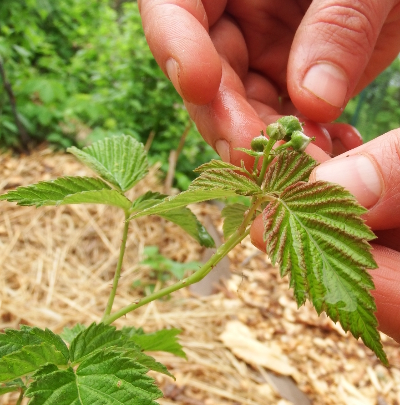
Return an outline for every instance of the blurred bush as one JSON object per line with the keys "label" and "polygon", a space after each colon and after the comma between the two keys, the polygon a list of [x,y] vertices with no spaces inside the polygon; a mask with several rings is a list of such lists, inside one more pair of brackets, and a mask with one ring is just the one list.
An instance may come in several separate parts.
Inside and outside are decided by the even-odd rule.
{"label": "blurred bush", "polygon": [[[20,120],[32,138],[37,141],[45,140],[64,148],[76,143],[83,144],[119,133],[129,134],[145,143],[153,130],[156,135],[150,150],[153,159],[163,161],[163,170],[167,169],[169,152],[177,147],[189,120],[180,98],[154,61],[145,40],[136,2],[115,1],[112,7],[108,0],[65,0],[61,1],[43,0],[14,0],[3,2],[0,8],[0,51],[6,74],[14,92]],[[203,140],[192,126],[177,165],[178,186],[185,189],[194,167],[217,155]],[[18,131],[7,94],[0,85],[0,145],[4,147],[16,147],[20,140]]]}

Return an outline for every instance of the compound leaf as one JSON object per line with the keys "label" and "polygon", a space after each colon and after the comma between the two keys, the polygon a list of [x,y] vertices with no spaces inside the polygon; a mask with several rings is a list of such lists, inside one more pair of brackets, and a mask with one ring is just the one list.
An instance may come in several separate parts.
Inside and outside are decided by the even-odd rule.
{"label": "compound leaf", "polygon": [[369,291],[375,287],[367,270],[377,267],[370,251],[370,247],[367,241],[375,237],[359,216],[367,211],[358,204],[354,197],[342,187],[331,183],[319,181],[314,183],[299,182],[284,189],[263,211],[264,229],[264,238],[267,243],[267,252],[273,262],[278,262],[282,276],[290,272],[290,284],[293,288],[298,305],[302,305],[308,297],[320,314],[324,310],[333,321],[339,321],[345,331],[350,330],[354,337],[362,339],[366,345],[373,350],[383,363],[387,364],[387,359],[382,347],[377,329],[377,321],[374,314],[376,308],[374,300]]}
{"label": "compound leaf", "polygon": [[181,331],[177,329],[164,329],[153,333],[145,334],[134,334],[131,338],[136,344],[140,346],[143,351],[162,351],[171,353],[180,357],[186,358],[186,355],[176,337]]}
{"label": "compound leaf", "polygon": [[238,172],[246,172],[245,168],[234,166],[236,165],[219,160],[212,159],[211,161],[204,164],[195,169],[194,172],[201,173],[207,170],[213,169],[228,170],[232,170]]}
{"label": "compound leaf", "polygon": [[299,153],[295,151],[283,151],[278,156],[272,165],[268,168],[264,182],[266,183],[266,192],[281,192],[287,187],[300,181],[307,181],[312,171],[317,165],[314,159],[305,153]]}
{"label": "compound leaf", "polygon": [[67,364],[67,360],[61,352],[55,349],[55,347],[46,342],[36,345],[31,345],[23,347],[22,349],[9,354],[1,358],[0,363],[0,381],[3,382],[9,381],[32,373],[36,371],[46,364],[52,364],[63,365]]}
{"label": "compound leaf", "polygon": [[220,215],[224,218],[223,229],[224,238],[227,239],[237,230],[243,221],[245,213],[249,208],[248,206],[237,203],[233,203],[235,204],[228,205],[224,207]]}
{"label": "compound leaf", "polygon": [[164,374],[174,379],[175,378],[162,363],[157,362],[154,358],[138,350],[132,350],[124,352],[124,356],[131,358],[134,361],[146,367],[151,370]]}
{"label": "compound leaf", "polygon": [[68,148],[67,151],[73,154],[87,166],[105,180],[113,185],[119,190],[124,192],[130,189],[148,173],[148,165],[146,152],[143,145],[130,136],[123,135],[109,138],[94,143],[90,146],[86,147],[81,150],[75,147]]}
{"label": "compound leaf", "polygon": [[17,202],[18,205],[25,206],[47,206],[73,204],[88,203],[108,204],[116,206],[128,211],[130,207],[130,201],[123,195],[117,191],[111,189],[103,180],[87,177],[62,177],[55,180],[49,181],[44,181],[24,187],[20,187],[0,196],[0,200],[6,200],[10,202]]}
{"label": "compound leaf", "polygon": [[224,170],[220,169],[211,169],[201,173],[199,177],[192,182],[189,189],[203,189],[208,190],[213,188],[231,191],[238,195],[244,195],[249,196],[262,194],[262,190],[255,182],[240,174],[228,169]]}
{"label": "compound leaf", "polygon": [[97,404],[118,405],[122,404],[131,405],[156,405],[155,399],[160,398],[162,394],[155,384],[154,380],[146,375],[148,368],[143,366],[129,358],[122,357],[120,353],[112,352],[99,352],[82,362],[75,372],[72,368],[52,372],[46,375],[41,375],[31,384],[26,393],[26,397],[31,397],[30,405],[90,405]]}
{"label": "compound leaf", "polygon": [[77,324],[72,327],[73,328],[64,327],[63,331],[60,335],[60,336],[65,342],[70,343],[72,342],[79,333],[86,329],[86,326],[85,326],[81,324]]}

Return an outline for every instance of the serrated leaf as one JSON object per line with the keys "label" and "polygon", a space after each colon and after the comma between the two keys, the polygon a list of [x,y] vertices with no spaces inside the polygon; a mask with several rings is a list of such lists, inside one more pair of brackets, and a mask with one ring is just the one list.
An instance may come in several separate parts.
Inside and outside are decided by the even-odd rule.
{"label": "serrated leaf", "polygon": [[312,171],[317,165],[316,161],[310,156],[305,153],[299,153],[295,151],[282,151],[277,157],[273,164],[268,169],[264,181],[266,185],[266,192],[281,192],[287,187],[300,181],[307,181]]}
{"label": "serrated leaf", "polygon": [[245,213],[249,208],[248,206],[238,203],[233,204],[225,206],[222,211],[220,215],[224,218],[223,229],[224,238],[227,239],[237,230],[243,221]]}
{"label": "serrated leaf", "polygon": [[214,188],[231,191],[238,195],[244,195],[249,196],[262,194],[261,188],[253,181],[242,175],[237,173],[232,170],[211,169],[201,173],[199,177],[192,182],[189,188],[190,190],[199,189],[209,190]]}
{"label": "serrated leaf", "polygon": [[0,361],[0,381],[4,382],[18,378],[34,372],[43,366],[50,363],[59,365],[63,365],[67,364],[67,360],[60,351],[56,350],[54,346],[47,343],[42,343],[40,344],[27,346],[18,351],[14,352],[3,357]]}
{"label": "serrated leaf", "polygon": [[367,346],[373,350],[383,363],[387,364],[387,359],[382,347],[377,329],[377,321],[374,314],[376,308],[374,300],[369,291],[375,287],[367,270],[377,267],[370,251],[370,247],[367,241],[375,237],[359,216],[367,211],[358,204],[354,197],[342,187],[331,183],[319,181],[314,183],[299,182],[286,188],[280,195],[265,208],[263,215],[267,252],[273,262],[278,262],[282,276],[290,272],[290,283],[293,288],[298,305],[302,305],[308,297],[320,314],[324,310],[333,321],[339,321],[345,331],[350,330],[354,337],[362,339]]}
{"label": "serrated leaf", "polygon": [[89,327],[83,330],[72,340],[69,351],[71,362],[80,362],[82,359],[100,349],[110,348],[111,346],[121,347],[124,342],[122,331],[118,331],[114,326],[106,325],[102,323],[98,324],[92,323]]}
{"label": "serrated leaf", "polygon": [[138,350],[132,350],[124,352],[124,356],[130,358],[134,361],[146,367],[150,370],[158,372],[167,375],[175,380],[175,378],[162,363],[157,362],[154,358]]}
{"label": "serrated leaf", "polygon": [[242,148],[234,148],[235,150],[243,152],[250,156],[255,157],[259,157],[263,156],[263,152],[259,152],[251,150],[252,149]]}
{"label": "serrated leaf", "polygon": [[149,215],[159,215],[162,213],[179,208],[184,207],[190,204],[214,199],[230,197],[236,195],[235,191],[230,190],[216,189],[209,190],[197,189],[190,189],[175,196],[168,197],[162,201],[158,204],[144,210],[136,213],[131,216],[130,219],[136,218]]}
{"label": "serrated leaf", "polygon": [[0,196],[0,200],[6,200],[10,202],[17,202],[18,205],[25,206],[47,206],[73,204],[88,203],[107,204],[116,206],[126,210],[130,209],[131,202],[123,195],[115,190],[112,190],[109,185],[99,179],[87,177],[63,177],[50,181],[44,181],[24,187],[19,187],[15,190],[9,192]]}
{"label": "serrated leaf", "polygon": [[158,215],[178,225],[203,246],[210,248],[215,247],[215,243],[213,239],[209,234],[203,225],[199,222],[197,218],[190,209],[184,207],[177,210],[171,210]]}
{"label": "serrated leaf", "polygon": [[120,353],[106,353],[100,352],[80,364],[76,371],[72,369],[56,371],[47,375],[42,376],[32,383],[26,392],[26,396],[32,398],[29,405],[91,405],[96,404],[119,405],[156,405],[155,399],[160,398],[162,394],[155,384],[153,379],[145,375],[148,369],[129,358],[122,357]]}
{"label": "serrated leaf", "polygon": [[177,336],[181,331],[177,329],[164,329],[153,333],[145,334],[134,334],[131,338],[135,343],[141,347],[143,351],[162,351],[171,353],[180,357],[186,358],[186,355],[182,349],[182,347],[178,341]]}
{"label": "serrated leaf", "polygon": [[39,328],[21,325],[20,330],[6,329],[4,334],[0,334],[0,357],[16,352],[29,345],[38,345],[45,342],[53,346],[64,355],[65,359],[68,360],[69,356],[68,349],[60,337],[48,329],[43,330]]}
{"label": "serrated leaf", "polygon": [[133,202],[131,208],[131,212],[138,212],[151,207],[155,205],[160,203],[163,200],[169,196],[155,192],[149,191],[139,197],[135,200]]}
{"label": "serrated leaf", "polygon": [[105,180],[124,192],[130,189],[148,173],[148,165],[146,153],[144,146],[133,138],[125,135],[108,138],[94,143],[90,146],[86,147],[81,150],[75,147],[68,148],[67,151],[73,154],[87,166],[89,167],[101,177]]}
{"label": "serrated leaf", "polygon": [[219,160],[212,159],[211,161],[204,164],[195,169],[194,172],[201,173],[207,170],[214,169],[227,170],[231,170],[241,172],[246,172],[245,168],[234,166],[236,165]]}
{"label": "serrated leaf", "polygon": [[71,343],[79,333],[86,329],[86,326],[81,324],[77,324],[72,327],[73,328],[64,327],[63,331],[60,335],[61,338],[68,343]]}

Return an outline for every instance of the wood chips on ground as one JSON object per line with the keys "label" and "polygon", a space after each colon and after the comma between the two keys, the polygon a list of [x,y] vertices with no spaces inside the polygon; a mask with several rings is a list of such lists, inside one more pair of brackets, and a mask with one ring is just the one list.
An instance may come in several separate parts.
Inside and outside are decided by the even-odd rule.
{"label": "wood chips on ground", "polygon": [[[182,329],[181,340],[188,357],[188,361],[159,352],[154,356],[168,366],[176,381],[162,375],[155,376],[165,395],[159,404],[200,405],[238,405],[291,404],[286,393],[271,383],[271,376],[287,376],[315,405],[371,405],[400,404],[400,345],[382,334],[384,346],[391,364],[389,370],[381,365],[372,352],[324,316],[318,317],[309,304],[297,310],[287,279],[280,279],[277,269],[272,266],[267,257],[252,246],[247,239],[230,254],[232,276],[214,295],[199,298],[182,289],[167,300],[154,302],[117,321],[116,326],[131,325],[150,331],[160,328],[173,327]],[[100,320],[108,295],[118,256],[123,216],[117,209],[94,205],[33,208],[0,202],[0,328],[16,327],[20,324],[48,327],[58,333],[77,322],[88,324]],[[203,250],[177,227],[157,217],[147,217],[131,224],[124,266],[115,308],[124,306],[136,300],[154,282],[149,275],[149,271],[140,264],[145,246],[157,245],[164,256],[179,261],[201,260]],[[26,157],[15,158],[10,155],[0,155],[0,193],[17,186],[54,178],[61,175],[91,175],[72,156],[55,154],[46,148]],[[218,226],[219,211],[215,206],[204,204],[193,208],[200,217],[211,217]],[[144,185],[154,190],[162,190],[156,176],[157,168],[153,168]],[[1,404],[14,404],[15,398],[9,394],[1,398]],[[133,193],[141,194],[146,189],[138,187]],[[155,288],[162,287],[158,281]]]}

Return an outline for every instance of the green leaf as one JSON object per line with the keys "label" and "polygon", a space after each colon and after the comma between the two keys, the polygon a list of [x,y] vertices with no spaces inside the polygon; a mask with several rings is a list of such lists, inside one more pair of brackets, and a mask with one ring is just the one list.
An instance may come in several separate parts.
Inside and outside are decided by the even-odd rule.
{"label": "green leaf", "polygon": [[18,378],[34,372],[43,366],[50,363],[59,365],[63,365],[67,364],[67,360],[61,352],[55,349],[55,347],[46,342],[38,345],[33,345],[27,346],[18,351],[14,352],[3,357],[0,361],[0,381],[4,382]]}
{"label": "green leaf", "polygon": [[176,210],[172,210],[159,214],[162,217],[178,225],[190,235],[203,246],[210,248],[215,247],[215,243],[213,239],[204,227],[198,220],[191,210],[187,208],[181,208]]}
{"label": "green leaf", "polygon": [[48,329],[44,330],[36,327],[32,327],[21,325],[20,330],[6,329],[4,334],[0,334],[0,357],[2,357],[20,350],[24,347],[32,345],[38,345],[45,342],[53,346],[64,355],[65,359],[68,360],[69,356],[68,349],[60,337]]}
{"label": "green leaf", "polygon": [[62,339],[68,343],[71,343],[76,337],[79,333],[86,329],[86,326],[85,326],[81,324],[77,324],[72,327],[73,328],[64,327],[63,331],[60,335]]}
{"label": "green leaf", "polygon": [[136,218],[148,215],[159,215],[168,211],[183,207],[189,204],[215,199],[228,197],[237,195],[234,191],[230,190],[218,189],[207,190],[199,189],[190,189],[175,196],[168,197],[162,201],[158,204],[144,210],[136,213],[129,218],[131,219]]}
{"label": "green leaf", "polygon": [[39,377],[30,385],[25,396],[32,398],[29,405],[91,405],[96,404],[119,405],[156,405],[155,399],[160,398],[162,394],[155,384],[153,379],[145,375],[149,369],[128,358],[122,357],[120,353],[111,352],[107,353],[100,352],[80,364],[76,371],[72,369],[56,371]]}
{"label": "green leaf", "polygon": [[138,350],[131,350],[124,353],[124,357],[128,357],[137,363],[138,363],[151,370],[167,375],[175,380],[175,378],[162,363],[157,362],[154,358]]}
{"label": "green leaf", "polygon": [[283,151],[278,156],[273,164],[268,168],[265,179],[266,189],[267,192],[281,192],[287,187],[300,181],[307,181],[312,171],[317,165],[314,159],[304,153],[299,153],[295,151]]}
{"label": "green leaf", "polygon": [[247,154],[248,155],[254,157],[259,157],[263,156],[263,152],[259,152],[251,150],[252,149],[242,148],[234,148],[235,150],[240,151]]}
{"label": "green leaf", "polygon": [[169,196],[155,192],[149,191],[144,194],[137,198],[137,199],[133,201],[131,208],[131,212],[138,212],[146,209],[158,204],[163,200]]}
{"label": "green leaf", "polygon": [[227,239],[237,230],[243,221],[245,213],[249,208],[248,206],[238,203],[234,203],[236,204],[228,205],[222,210],[221,215],[225,219],[223,225],[223,230],[224,238]]}
{"label": "green leaf", "polygon": [[208,170],[213,169],[227,170],[231,170],[241,172],[246,172],[245,168],[234,166],[236,165],[219,160],[212,159],[211,161],[204,164],[195,169],[194,172],[201,173]]}
{"label": "green leaf", "polygon": [[93,144],[80,150],[75,147],[68,148],[67,151],[73,154],[87,166],[89,167],[101,177],[108,182],[114,185],[119,190],[124,192],[130,189],[148,173],[148,165],[146,153],[144,146],[133,138],[129,136],[117,136],[93,143]]}
{"label": "green leaf", "polygon": [[240,174],[228,169],[224,170],[220,169],[211,169],[201,173],[199,177],[192,182],[189,189],[203,189],[207,190],[212,189],[219,189],[232,191],[236,194],[249,196],[262,194],[262,190],[255,182]]}
{"label": "green leaf", "polygon": [[25,206],[34,206],[38,207],[43,206],[74,204],[87,203],[107,204],[116,206],[126,210],[130,209],[131,202],[123,195],[117,191],[111,189],[103,180],[87,177],[62,177],[55,180],[49,181],[44,181],[24,187],[19,187],[15,190],[9,192],[0,196],[0,200],[6,200],[10,202],[17,202],[18,205]]}
{"label": "green leaf", "polygon": [[387,365],[387,359],[382,347],[377,329],[377,321],[374,314],[376,308],[374,300],[369,291],[375,287],[367,270],[377,267],[370,251],[370,246],[367,241],[375,237],[359,216],[367,211],[358,204],[354,197],[342,187],[331,183],[319,181],[314,183],[300,182],[288,187],[266,207],[263,213],[264,227],[264,238],[267,243],[267,252],[273,263],[278,262],[282,276],[290,272],[290,284],[293,288],[298,305],[302,305],[308,297],[311,301],[319,314],[324,310],[333,321],[339,321],[345,331],[350,330],[354,337],[362,339],[367,346],[373,350],[383,363]]}
{"label": "green leaf", "polygon": [[171,353],[180,357],[186,358],[186,355],[176,337],[181,331],[177,329],[164,329],[162,330],[148,334],[134,334],[131,338],[136,344],[140,346],[143,351],[162,351]]}
{"label": "green leaf", "polygon": [[0,395],[4,395],[4,394],[12,392],[17,391],[20,389],[20,386],[16,385],[0,385]]}

